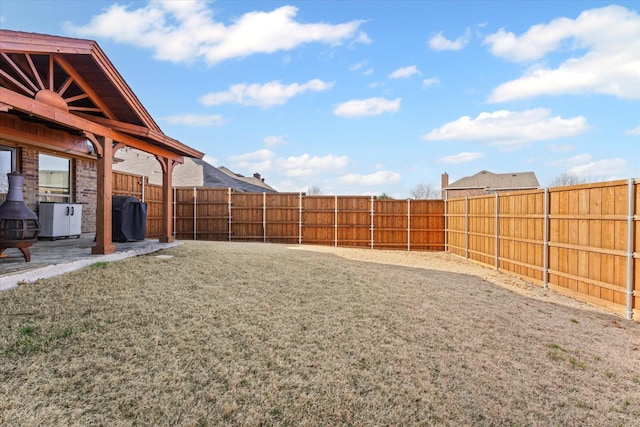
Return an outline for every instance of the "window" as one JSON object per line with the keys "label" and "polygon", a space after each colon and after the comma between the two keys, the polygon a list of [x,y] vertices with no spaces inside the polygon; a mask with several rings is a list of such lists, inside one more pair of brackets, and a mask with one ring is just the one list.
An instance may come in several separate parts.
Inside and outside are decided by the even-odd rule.
{"label": "window", "polygon": [[8,179],[7,174],[16,170],[16,148],[1,146],[0,144],[0,201],[6,200],[6,196],[8,192]]}
{"label": "window", "polygon": [[70,159],[43,154],[39,154],[39,200],[46,202],[71,202],[70,168],[71,164]]}

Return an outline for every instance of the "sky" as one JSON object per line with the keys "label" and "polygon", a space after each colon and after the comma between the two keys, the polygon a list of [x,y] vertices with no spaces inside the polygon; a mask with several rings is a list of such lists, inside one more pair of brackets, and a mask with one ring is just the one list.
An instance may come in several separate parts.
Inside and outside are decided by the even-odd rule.
{"label": "sky", "polygon": [[225,166],[247,177],[259,172],[268,184],[281,192],[300,192],[316,186],[323,195],[386,195],[408,199],[418,184],[440,189],[441,173],[448,172],[450,183],[483,170],[499,173],[534,171],[543,188],[564,172],[586,182],[640,177],[640,19],[638,2],[562,1],[208,1],[0,0],[0,28],[95,40],[165,134],[205,153],[205,160],[216,166]]}

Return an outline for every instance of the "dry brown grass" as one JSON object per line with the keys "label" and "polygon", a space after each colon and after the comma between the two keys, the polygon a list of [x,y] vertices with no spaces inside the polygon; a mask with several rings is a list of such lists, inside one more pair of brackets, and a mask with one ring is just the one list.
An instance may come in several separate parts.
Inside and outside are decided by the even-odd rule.
{"label": "dry brown grass", "polygon": [[623,426],[640,425],[640,324],[629,322],[545,292],[443,254],[413,253],[317,248],[295,249],[280,245],[201,242],[191,242],[162,252],[174,258],[164,259],[151,255],[93,267],[0,293],[0,425],[263,425],[290,426],[535,425],[572,425]]}

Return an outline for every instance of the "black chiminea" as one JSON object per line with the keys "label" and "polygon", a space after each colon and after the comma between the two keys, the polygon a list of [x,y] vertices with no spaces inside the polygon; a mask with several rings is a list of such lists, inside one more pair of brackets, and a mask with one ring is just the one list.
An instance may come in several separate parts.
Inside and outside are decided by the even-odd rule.
{"label": "black chiminea", "polygon": [[24,176],[17,172],[7,173],[9,185],[7,197],[6,201],[0,206],[0,255],[8,248],[19,248],[27,262],[30,262],[31,255],[29,247],[36,241],[40,231],[40,226],[37,215],[24,203],[23,194],[23,190]]}

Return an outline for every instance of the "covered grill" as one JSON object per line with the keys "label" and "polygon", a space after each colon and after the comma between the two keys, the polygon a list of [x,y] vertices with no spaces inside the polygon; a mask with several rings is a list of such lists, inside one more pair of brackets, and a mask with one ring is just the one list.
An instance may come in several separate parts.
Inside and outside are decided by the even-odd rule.
{"label": "covered grill", "polygon": [[136,198],[131,196],[114,196],[112,199],[112,240],[115,242],[137,241],[145,239],[146,233],[147,205]]}

